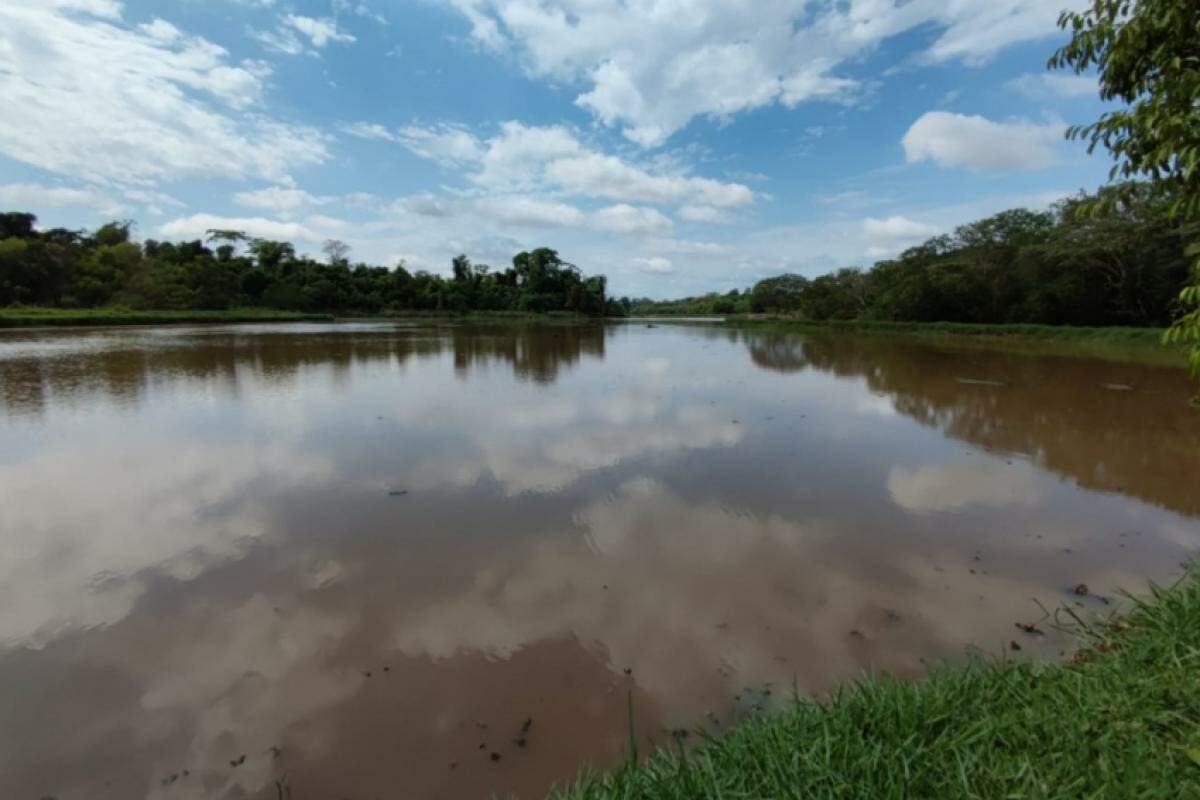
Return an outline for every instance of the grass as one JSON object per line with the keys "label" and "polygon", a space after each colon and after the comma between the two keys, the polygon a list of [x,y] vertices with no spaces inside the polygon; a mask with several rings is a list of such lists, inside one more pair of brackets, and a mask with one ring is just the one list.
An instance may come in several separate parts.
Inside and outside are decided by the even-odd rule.
{"label": "grass", "polygon": [[697,747],[676,753],[658,750],[642,763],[633,758],[609,774],[587,773],[571,786],[552,791],[553,800],[633,800],[809,798],[1029,798],[1200,798],[1200,573],[1194,571],[1176,586],[1133,599],[1130,612],[1097,626],[1075,623],[1087,644],[1067,663],[976,659],[966,666],[941,668],[916,684],[875,676],[838,690],[825,704],[796,697],[788,711],[742,724],[720,740],[705,737]]}
{"label": "grass", "polygon": [[1185,347],[1162,344],[1163,329],[1130,327],[1087,327],[1022,324],[1001,324],[933,323],[851,320],[812,321],[789,318],[769,318],[729,317],[723,324],[734,328],[775,332],[826,332],[873,336],[882,335],[921,339],[956,348],[1002,349],[1007,351],[1035,355],[1060,355],[1093,357],[1108,360],[1183,367],[1188,361]]}
{"label": "grass", "polygon": [[741,327],[760,327],[784,329],[823,329],[849,331],[863,333],[898,333],[940,336],[1020,337],[1066,341],[1085,340],[1159,345],[1165,329],[1140,327],[1087,327],[1031,324],[983,324],[940,322],[915,322],[860,320],[828,320],[820,321],[785,318],[763,318],[731,317],[726,319],[726,324]]}
{"label": "grass", "polygon": [[23,327],[132,325],[154,325],[178,323],[213,323],[315,321],[332,321],[333,317],[327,314],[312,314],[253,308],[216,311],[197,310],[181,311],[140,311],[118,308],[82,309],[69,309],[26,307],[0,308],[0,328]]}

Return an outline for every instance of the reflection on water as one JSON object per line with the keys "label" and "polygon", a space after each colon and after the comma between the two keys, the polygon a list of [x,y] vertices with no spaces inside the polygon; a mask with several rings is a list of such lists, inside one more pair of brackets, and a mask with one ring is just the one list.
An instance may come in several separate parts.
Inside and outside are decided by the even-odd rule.
{"label": "reflection on water", "polygon": [[884,339],[785,335],[697,326],[362,324],[0,333],[0,749],[0,797],[273,797],[283,775],[299,797],[482,797],[514,791],[533,798],[588,760],[610,764],[626,746],[626,696],[632,696],[642,738],[663,743],[670,728],[702,725],[717,731],[791,689],[818,693],[866,668],[917,676],[934,660],[961,658],[970,645],[997,652],[1019,637],[1026,654],[1054,655],[1066,643],[1052,635],[1027,641],[1012,623],[1038,620],[1038,605],[1074,602],[1067,589],[1083,581],[1099,596],[1172,575],[1197,546],[1199,416],[1186,407],[1187,377],[1177,370],[1059,357],[1019,356]]}

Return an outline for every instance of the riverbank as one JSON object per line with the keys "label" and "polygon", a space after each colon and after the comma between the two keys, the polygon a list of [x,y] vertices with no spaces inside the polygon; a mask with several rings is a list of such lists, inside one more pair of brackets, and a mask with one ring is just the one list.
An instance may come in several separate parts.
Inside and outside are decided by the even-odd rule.
{"label": "riverbank", "polygon": [[1127,327],[1087,327],[1011,324],[926,323],[859,320],[838,320],[816,321],[776,317],[726,317],[722,325],[731,328],[768,332],[829,333],[871,336],[911,337],[958,349],[981,348],[1033,355],[1057,355],[1091,357],[1106,360],[1181,367],[1187,364],[1186,348],[1162,343],[1163,329]]}
{"label": "riverbank", "polygon": [[341,314],[297,312],[257,308],[218,310],[189,310],[145,311],[116,308],[82,309],[65,309],[38,307],[0,308],[0,328],[13,327],[150,325],[196,323],[231,323],[321,321],[369,321],[448,320],[459,322],[484,321],[535,321],[562,322],[595,321],[603,319],[565,312],[461,311],[408,310],[375,314]]}
{"label": "riverbank", "polygon": [[[1009,658],[940,669],[916,684],[879,677],[844,688],[823,704],[799,698],[783,713],[743,724],[720,739],[706,739],[680,753],[660,750],[640,764],[633,761],[607,775],[586,775],[573,786],[551,793],[554,800],[726,798],[1055,798],[1200,797],[1200,574],[1195,570],[1174,587],[1134,599],[1127,614],[1097,627],[1077,626],[1086,640],[1082,650],[1063,664]],[[1030,634],[1014,629],[1015,643]]]}
{"label": "riverbank", "polygon": [[1027,324],[983,324],[940,322],[913,322],[866,320],[809,320],[781,317],[726,317],[724,323],[729,326],[781,329],[831,330],[861,333],[898,333],[937,336],[974,336],[1004,338],[1011,337],[1060,341],[1098,341],[1160,345],[1165,330],[1160,328],[1118,327],[1085,327]]}
{"label": "riverbank", "polygon": [[15,308],[0,309],[0,328],[29,327],[54,327],[175,324],[186,323],[240,323],[265,322],[333,321],[333,315],[303,313],[251,308],[214,311],[199,310],[179,311],[141,311],[109,308],[91,309]]}

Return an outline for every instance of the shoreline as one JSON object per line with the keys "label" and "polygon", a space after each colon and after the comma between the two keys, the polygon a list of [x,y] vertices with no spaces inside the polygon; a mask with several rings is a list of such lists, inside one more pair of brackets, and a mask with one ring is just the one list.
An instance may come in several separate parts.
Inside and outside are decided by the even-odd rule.
{"label": "shoreline", "polygon": [[694,748],[681,733],[676,735],[676,750],[659,749],[639,762],[635,747],[624,765],[605,774],[585,770],[573,785],[551,789],[550,800],[605,800],[634,797],[657,800],[709,797],[1038,797],[1047,798],[1200,796],[1200,572],[1192,568],[1171,588],[1152,587],[1123,614],[1088,623],[1069,608],[1062,618],[1081,639],[1082,647],[1063,662],[1021,659],[1019,640],[1037,634],[1016,629],[1007,656],[992,660],[976,656],[968,665],[938,667],[922,680],[909,683],[885,676],[868,676],[840,688],[824,703],[794,696],[790,709],[746,722],[717,738],[701,732]]}

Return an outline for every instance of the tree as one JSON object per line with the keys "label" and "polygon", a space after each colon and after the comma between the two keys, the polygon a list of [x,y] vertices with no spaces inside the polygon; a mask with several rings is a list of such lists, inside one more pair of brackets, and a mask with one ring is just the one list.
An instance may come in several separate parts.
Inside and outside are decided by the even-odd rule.
{"label": "tree", "polygon": [[[1166,212],[1190,222],[1200,219],[1200,73],[1200,15],[1193,0],[1094,0],[1085,11],[1064,11],[1058,25],[1072,34],[1071,41],[1050,57],[1050,68],[1068,68],[1079,74],[1095,66],[1098,70],[1101,98],[1121,101],[1126,107],[1102,114],[1096,122],[1068,129],[1067,137],[1089,141],[1089,153],[1102,144],[1116,159],[1110,176],[1147,176],[1170,191],[1174,198]],[[1193,265],[1193,281],[1180,293],[1180,300],[1190,311],[1178,319],[1167,335],[1168,341],[1191,342],[1190,363],[1193,374],[1200,379],[1200,257]],[[1189,255],[1200,256],[1200,245],[1194,245]]]}
{"label": "tree", "polygon": [[330,264],[337,265],[346,262],[351,248],[348,244],[343,241],[334,239],[325,240],[321,250],[326,254]]}

